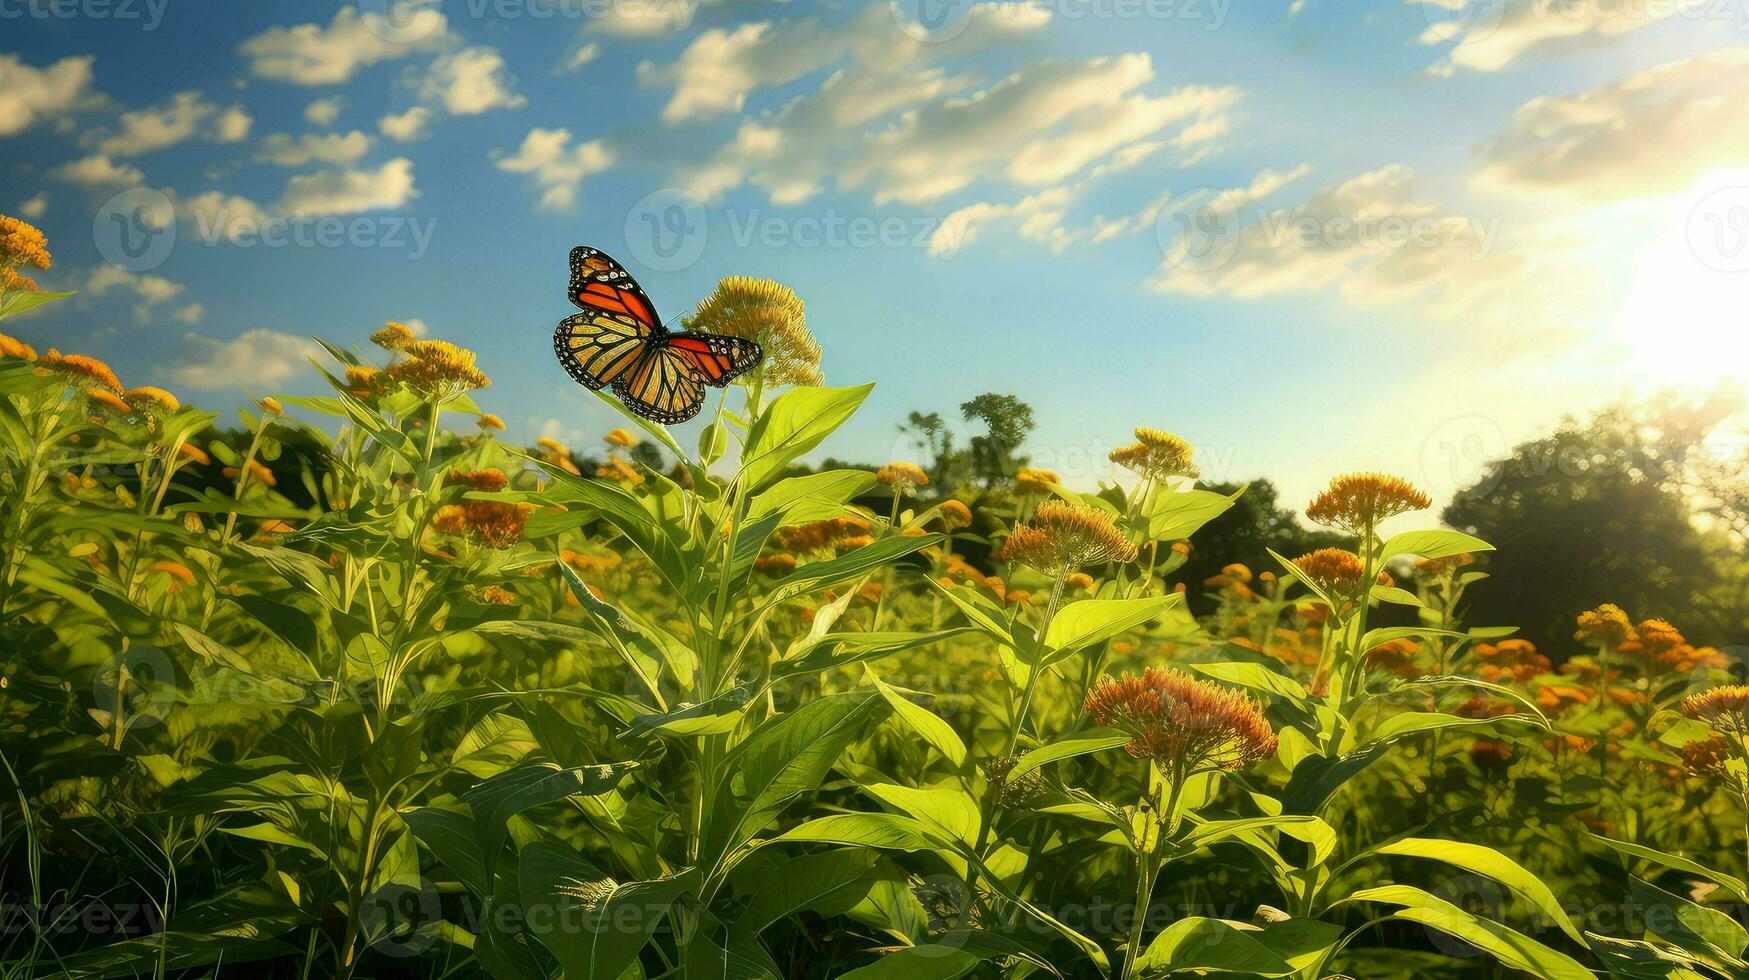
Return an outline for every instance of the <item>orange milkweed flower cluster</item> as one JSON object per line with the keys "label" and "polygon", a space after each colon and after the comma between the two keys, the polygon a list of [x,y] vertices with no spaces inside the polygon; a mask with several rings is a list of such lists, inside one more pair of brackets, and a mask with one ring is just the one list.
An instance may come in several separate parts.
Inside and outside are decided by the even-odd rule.
{"label": "orange milkweed flower cluster", "polygon": [[1394,516],[1431,506],[1431,497],[1401,478],[1387,474],[1366,472],[1339,476],[1307,506],[1305,513],[1307,518],[1315,523],[1358,535],[1370,532],[1380,522]]}
{"label": "orange milkweed flower cluster", "polygon": [[1411,638],[1398,638],[1374,647],[1365,654],[1365,663],[1369,669],[1387,672],[1402,678],[1415,678],[1430,673],[1416,664],[1416,657],[1420,649],[1420,644]]}
{"label": "orange milkweed flower cluster", "polygon": [[784,577],[794,571],[798,565],[795,555],[780,552],[761,556],[754,561],[754,569],[769,577],[778,578]]}
{"label": "orange milkweed flower cluster", "polygon": [[9,267],[22,266],[45,270],[52,267],[52,257],[47,246],[46,237],[40,229],[22,219],[0,214],[0,266]]}
{"label": "orange milkweed flower cluster", "polygon": [[1684,716],[1702,723],[1718,732],[1739,735],[1749,735],[1749,686],[1739,685],[1717,687],[1684,699],[1679,707]]}
{"label": "orange milkweed flower cluster", "polygon": [[394,387],[393,381],[383,370],[363,365],[348,365],[345,371],[345,378],[348,394],[361,401],[368,401],[386,393]]}
{"label": "orange milkweed flower cluster", "polygon": [[973,516],[968,506],[961,501],[951,499],[942,503],[937,510],[943,524],[950,531],[968,527],[972,524]]}
{"label": "orange milkweed flower cluster", "polygon": [[876,476],[879,483],[893,488],[895,493],[902,495],[912,493],[915,488],[929,484],[929,477],[921,468],[911,462],[890,462],[878,469]]}
{"label": "orange milkweed flower cluster", "polygon": [[1083,706],[1099,725],[1110,726],[1132,736],[1125,748],[1132,757],[1149,759],[1170,772],[1186,773],[1209,769],[1233,770],[1274,755],[1278,738],[1264,717],[1261,704],[1239,691],[1190,677],[1178,671],[1147,668],[1139,677],[1126,673],[1115,679],[1106,674],[1088,694]]}
{"label": "orange milkweed flower cluster", "polygon": [[1002,560],[1022,563],[1047,573],[1110,561],[1126,563],[1136,559],[1137,549],[1116,525],[1112,515],[1098,508],[1056,500],[1041,504],[1030,520],[1014,527],[998,556]]}
{"label": "orange milkweed flower cluster", "polygon": [[491,549],[501,550],[510,548],[522,539],[528,517],[533,507],[527,504],[484,500],[470,500],[463,503],[445,505],[439,508],[433,517],[433,526],[441,533],[454,537],[463,537]]}
{"label": "orange milkweed flower cluster", "polygon": [[1353,552],[1337,548],[1324,548],[1295,558],[1291,562],[1302,575],[1327,593],[1346,595],[1354,591],[1365,575],[1365,567],[1360,557]]}
{"label": "orange milkweed flower cluster", "polygon": [[369,338],[372,343],[389,352],[401,352],[409,344],[418,339],[411,329],[399,322],[387,321],[384,326],[371,334]]}
{"label": "orange milkweed flower cluster", "polygon": [[104,362],[96,358],[75,354],[65,355],[51,348],[38,362],[37,373],[44,375],[53,374],[61,376],[69,385],[82,390],[106,388],[117,394],[123,392],[123,387],[112,369]]}
{"label": "orange milkweed flower cluster", "polygon": [[623,428],[616,427],[608,431],[604,437],[604,442],[612,447],[628,448],[637,444],[638,440],[629,432]]}
{"label": "orange milkweed flower cluster", "polygon": [[1179,477],[1198,478],[1201,470],[1193,463],[1194,447],[1181,437],[1167,431],[1139,426],[1134,431],[1136,442],[1114,449],[1108,457],[1112,462],[1141,476],[1157,480]]}
{"label": "orange milkweed flower cluster", "polygon": [[1615,648],[1638,637],[1626,613],[1616,605],[1605,603],[1592,610],[1580,613],[1577,619],[1577,630],[1573,636],[1576,641]]}
{"label": "orange milkweed flower cluster", "polygon": [[512,605],[518,600],[515,594],[501,586],[491,585],[480,589],[474,596],[475,601],[485,605]]}
{"label": "orange milkweed flower cluster", "polygon": [[1466,553],[1435,559],[1418,559],[1414,565],[1414,574],[1418,577],[1429,580],[1443,578],[1474,562],[1473,555]]}
{"label": "orange milkweed flower cluster", "polygon": [[506,427],[501,417],[491,413],[482,413],[476,421],[477,426],[482,432],[499,431],[504,431]]}
{"label": "orange milkweed flower cluster", "polygon": [[14,358],[33,361],[38,358],[35,349],[30,345],[10,336],[0,334],[0,357]]}
{"label": "orange milkweed flower cluster", "polygon": [[778,547],[793,554],[817,554],[839,549],[848,550],[865,545],[871,541],[868,521],[853,517],[840,517],[781,528],[775,533]]}
{"label": "orange milkweed flower cluster", "polygon": [[596,478],[613,480],[628,487],[637,487],[646,482],[646,477],[633,465],[619,456],[610,456],[604,463],[596,468]]}
{"label": "orange milkweed flower cluster", "polygon": [[722,280],[685,320],[687,328],[752,340],[759,344],[763,353],[760,365],[752,373],[769,385],[821,385],[824,380],[820,369],[822,350],[806,326],[804,303],[794,291],[774,281],[733,275]]}
{"label": "orange milkweed flower cluster", "polygon": [[504,490],[508,485],[508,477],[501,470],[494,468],[473,471],[451,470],[445,474],[443,485],[447,487],[462,486],[474,491],[487,492],[496,492]]}
{"label": "orange milkweed flower cluster", "polygon": [[1502,680],[1524,682],[1551,671],[1550,659],[1538,652],[1534,644],[1527,640],[1514,638],[1501,641],[1497,644],[1478,643],[1472,652],[1478,663],[1477,674],[1481,679],[1493,682]]}
{"label": "orange milkweed flower cluster", "polygon": [[1023,467],[1015,474],[1016,490],[1024,495],[1041,496],[1050,495],[1061,482],[1057,473],[1047,469]]}

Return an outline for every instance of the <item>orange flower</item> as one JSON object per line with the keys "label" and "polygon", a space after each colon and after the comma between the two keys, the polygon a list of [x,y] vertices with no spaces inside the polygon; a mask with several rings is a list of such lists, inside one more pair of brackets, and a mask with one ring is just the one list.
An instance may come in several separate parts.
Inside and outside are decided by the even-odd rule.
{"label": "orange flower", "polygon": [[155,562],[149,567],[153,570],[165,574],[173,580],[169,591],[174,592],[180,591],[183,586],[192,586],[196,584],[196,578],[193,572],[186,566],[177,562],[164,560]]}
{"label": "orange flower", "polygon": [[628,487],[637,487],[646,482],[645,476],[633,465],[619,456],[611,456],[595,472],[596,478],[613,480]]}
{"label": "orange flower", "polygon": [[1335,548],[1325,548],[1292,559],[1292,563],[1301,574],[1326,592],[1346,596],[1358,586],[1365,574],[1365,567],[1360,557],[1351,551]]}
{"label": "orange flower", "polygon": [[1612,648],[1619,646],[1636,635],[1626,613],[1615,604],[1602,604],[1592,610],[1581,613],[1577,619],[1578,628],[1574,638],[1579,642],[1596,644]]}
{"label": "orange flower", "polygon": [[1050,470],[1034,468],[1020,468],[1015,477],[1017,489],[1023,494],[1041,496],[1050,494],[1061,481],[1056,473]]}
{"label": "orange flower", "polygon": [[1510,744],[1487,740],[1477,740],[1471,747],[1471,758],[1481,770],[1500,769],[1510,765],[1513,754]]}
{"label": "orange flower", "polygon": [[917,465],[907,462],[891,462],[879,468],[876,475],[878,482],[893,488],[894,492],[902,495],[910,493],[917,487],[926,485],[930,482],[927,474]]}
{"label": "orange flower", "polygon": [[32,277],[18,272],[10,267],[0,267],[0,292],[13,291],[37,291],[40,287]]}
{"label": "orange flower", "polygon": [[188,461],[197,465],[210,465],[211,459],[207,453],[191,443],[184,442],[178,445],[177,453]]}
{"label": "orange flower", "polygon": [[1357,534],[1369,533],[1380,522],[1393,516],[1431,506],[1431,498],[1401,478],[1379,473],[1356,473],[1338,477],[1307,506],[1305,513],[1307,518],[1315,523]]}
{"label": "orange flower", "polygon": [[1017,561],[1048,573],[1109,561],[1126,563],[1136,559],[1137,549],[1117,527],[1111,513],[1092,507],[1054,499],[1041,504],[1029,522],[1016,525],[998,556],[1007,561]]}
{"label": "orange flower", "polygon": [[476,423],[477,427],[483,431],[505,431],[505,424],[499,416],[489,413],[482,413]]}
{"label": "orange flower", "polygon": [[1065,580],[1066,585],[1079,591],[1090,592],[1095,588],[1095,581],[1091,576],[1083,572],[1074,572],[1067,576]]}
{"label": "orange flower", "polygon": [[496,492],[504,490],[508,484],[508,478],[501,470],[494,468],[473,471],[451,470],[445,474],[444,486],[464,486],[473,491],[486,492]]}
{"label": "orange flower", "polygon": [[132,413],[132,409],[122,397],[105,388],[98,388],[86,392],[87,398],[96,406],[118,415],[128,415]]}
{"label": "orange flower", "polygon": [[761,573],[773,578],[781,578],[794,571],[797,566],[797,561],[794,555],[783,553],[775,553],[762,556],[755,560],[754,568]]}
{"label": "orange flower", "polygon": [[418,339],[410,328],[399,322],[387,321],[384,327],[372,333],[369,338],[371,342],[388,351],[399,352],[408,344]]}
{"label": "orange flower", "polygon": [[1749,734],[1749,686],[1732,685],[1716,687],[1700,694],[1688,697],[1681,703],[1680,710],[1686,717],[1701,722],[1716,731],[1740,735]]}
{"label": "orange flower", "polygon": [[516,602],[515,594],[500,586],[492,585],[481,589],[475,596],[476,601],[482,604],[511,605]]}
{"label": "orange flower", "polygon": [[0,266],[27,266],[45,270],[51,267],[52,259],[43,233],[33,225],[20,219],[0,214]]}
{"label": "orange flower", "polygon": [[[277,485],[277,479],[271,470],[263,464],[256,460],[249,460],[248,471],[251,479],[271,487]],[[241,471],[235,467],[226,467],[222,471],[226,477],[234,479],[239,478]]]}
{"label": "orange flower", "polygon": [[1084,706],[1098,724],[1117,728],[1132,736],[1125,749],[1134,757],[1150,759],[1177,776],[1207,769],[1237,769],[1275,754],[1277,737],[1263,716],[1262,705],[1240,692],[1190,677],[1177,671],[1147,668],[1139,678],[1126,673],[1116,680],[1107,674],[1087,696]]}
{"label": "orange flower", "polygon": [[37,356],[34,348],[12,337],[0,333],[0,357],[16,358],[35,361]]}
{"label": "orange flower", "polygon": [[37,370],[39,374],[57,374],[62,376],[68,384],[81,389],[106,388],[117,394],[123,391],[122,385],[111,368],[101,360],[83,355],[63,355],[55,349],[51,350],[38,361],[39,366]]}
{"label": "orange flower", "polygon": [[623,448],[635,445],[638,440],[624,428],[617,427],[612,429],[605,435],[604,440],[608,445]]}
{"label": "orange flower", "polygon": [[1158,480],[1180,477],[1197,478],[1201,473],[1193,461],[1194,449],[1188,442],[1170,432],[1144,427],[1134,429],[1137,442],[1113,450],[1109,455],[1110,461],[1143,476]]}
{"label": "orange flower", "polygon": [[958,500],[949,500],[944,502],[939,506],[938,513],[943,523],[949,531],[971,526],[973,518],[970,509],[962,502]]}

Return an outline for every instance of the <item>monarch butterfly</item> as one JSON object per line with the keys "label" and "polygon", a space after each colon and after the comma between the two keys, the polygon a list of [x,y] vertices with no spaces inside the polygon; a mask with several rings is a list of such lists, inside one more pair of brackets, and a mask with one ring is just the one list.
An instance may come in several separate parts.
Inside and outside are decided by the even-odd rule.
{"label": "monarch butterfly", "polygon": [[581,245],[571,249],[568,297],[582,312],[561,320],[554,334],[554,349],[560,363],[575,381],[594,391],[609,386],[631,411],[658,424],[678,424],[694,417],[702,405],[705,385],[721,387],[758,364],[763,354],[759,345],[751,340],[697,332],[671,332],[663,326],[648,295],[619,262],[597,249]]}

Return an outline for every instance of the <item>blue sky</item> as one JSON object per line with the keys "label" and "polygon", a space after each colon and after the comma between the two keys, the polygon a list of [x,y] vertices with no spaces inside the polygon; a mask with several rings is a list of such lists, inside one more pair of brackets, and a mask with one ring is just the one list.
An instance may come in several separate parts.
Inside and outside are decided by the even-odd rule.
{"label": "blue sky", "polygon": [[[829,450],[876,462],[907,454],[894,427],[912,409],[947,411],[979,391],[1015,392],[1038,410],[1033,456],[1084,487],[1106,476],[1103,454],[1138,424],[1169,428],[1198,443],[1211,478],[1275,477],[1293,502],[1344,469],[1392,468],[1447,496],[1489,454],[1569,413],[1665,385],[1737,380],[1745,362],[1749,255],[1749,0],[1411,0],[1407,2],[1107,0],[935,5],[659,0],[367,0],[364,4],[14,1],[0,8],[0,209],[40,224],[57,256],[44,288],[81,288],[81,296],[16,323],[25,340],[107,357],[130,384],[161,384],[216,408],[253,394],[314,390],[302,359],[312,334],[350,345],[392,318],[475,348],[495,385],[481,400],[526,440],[542,434],[592,444],[613,421],[550,357],[570,245],[589,242],[623,259],[671,318],[731,273],[778,278],[803,295],[831,383],[877,382],[876,394]],[[163,254],[118,255],[115,235],[135,216],[177,235]]]}

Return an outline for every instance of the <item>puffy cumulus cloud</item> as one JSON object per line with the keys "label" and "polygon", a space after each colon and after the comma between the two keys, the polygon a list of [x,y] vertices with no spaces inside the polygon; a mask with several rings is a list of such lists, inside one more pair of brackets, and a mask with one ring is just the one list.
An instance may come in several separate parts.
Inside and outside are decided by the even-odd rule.
{"label": "puffy cumulus cloud", "polygon": [[381,62],[404,58],[419,52],[439,49],[451,40],[445,15],[428,5],[408,10],[393,20],[374,11],[361,14],[356,6],[342,6],[326,27],[313,22],[289,27],[275,27],[246,39],[238,48],[255,77],[307,86],[340,84],[349,81],[359,70]]}
{"label": "puffy cumulus cloud", "polygon": [[[691,172],[688,183],[707,198],[747,180],[766,189],[778,204],[806,200],[832,178],[841,188],[866,187],[877,202],[928,202],[994,177],[1021,188],[1046,188],[1076,177],[1121,170],[1170,144],[1188,156],[1201,153],[1229,128],[1225,118],[1243,95],[1236,88],[1189,85],[1156,95],[1142,90],[1156,77],[1150,57],[1140,53],[1080,60],[1049,60],[1032,63],[987,88],[961,95],[964,81],[931,69],[907,74],[896,81],[857,73],[835,75],[816,94],[799,98],[768,117],[744,122],[734,141]],[[897,118],[878,124],[900,108]]]}
{"label": "puffy cumulus cloud", "polygon": [[144,304],[154,305],[170,301],[180,294],[184,288],[181,284],[157,275],[131,273],[114,266],[104,264],[95,268],[83,287],[83,293],[89,296],[100,296],[115,290],[119,290],[130,293]]}
{"label": "puffy cumulus cloud", "polygon": [[99,153],[63,164],[50,171],[51,176],[95,190],[110,189],[141,184],[144,180],[144,173],[136,167],[125,163],[118,163],[105,154]]}
{"label": "puffy cumulus cloud", "polygon": [[602,51],[599,43],[590,42],[575,45],[559,69],[560,72],[574,72],[579,71],[596,60]]}
{"label": "puffy cumulus cloud", "polygon": [[96,140],[96,148],[103,153],[118,156],[133,156],[158,151],[198,137],[217,143],[236,143],[246,138],[253,120],[240,105],[222,109],[194,90],[177,93],[163,105],[122,112],[118,119],[119,130]]}
{"label": "puffy cumulus cloud", "polygon": [[547,129],[538,127],[531,130],[515,154],[505,155],[499,150],[495,166],[507,172],[529,174],[542,194],[538,206],[542,210],[563,210],[572,206],[584,178],[609,168],[614,161],[614,153],[599,139],[571,145],[573,134],[566,128]]}
{"label": "puffy cumulus cloud", "polygon": [[227,341],[221,341],[192,332],[183,336],[189,350],[182,363],[169,372],[174,381],[183,386],[200,389],[226,389],[234,387],[263,388],[280,384],[307,369],[308,359],[321,353],[321,348],[310,339],[257,327]]}
{"label": "puffy cumulus cloud", "polygon": [[94,57],[88,56],[63,58],[44,68],[37,68],[23,62],[16,54],[0,54],[0,138],[21,132],[41,119],[51,118],[59,114],[101,104],[103,98],[92,89]]}
{"label": "puffy cumulus cloud", "polygon": [[702,0],[639,0],[639,2],[617,2],[588,8],[591,14],[584,31],[624,38],[647,39],[689,30]]}
{"label": "puffy cumulus cloud", "polygon": [[526,98],[514,91],[514,81],[509,77],[504,59],[495,48],[476,45],[441,56],[432,63],[421,84],[420,95],[422,99],[442,106],[451,116],[475,115],[499,108],[517,108],[526,104]]}
{"label": "puffy cumulus cloud", "polygon": [[306,132],[295,137],[284,133],[271,134],[264,139],[257,153],[258,160],[286,167],[299,167],[313,162],[341,165],[353,163],[365,155],[371,148],[372,139],[362,132],[353,131],[345,134],[335,133],[318,134]]}
{"label": "puffy cumulus cloud", "polygon": [[934,44],[903,32],[887,4],[867,4],[847,22],[832,24],[818,18],[779,22],[749,22],[731,29],[715,28],[703,32],[671,64],[641,63],[637,72],[641,84],[675,89],[661,116],[671,123],[741,111],[749,95],[761,88],[782,85],[846,61],[884,76],[896,76],[923,66],[926,61],[954,57],[994,41],[1033,33],[1049,22],[1050,12],[1037,4],[980,5],[967,12],[967,26],[951,38]]}
{"label": "puffy cumulus cloud", "polygon": [[404,157],[391,160],[376,169],[339,169],[293,176],[286,185],[280,203],[283,213],[298,215],[336,215],[399,208],[417,195],[412,162]]}
{"label": "puffy cumulus cloud", "polygon": [[26,218],[33,219],[41,217],[47,211],[49,200],[45,193],[39,193],[18,205],[18,213]]}
{"label": "puffy cumulus cloud", "polygon": [[404,143],[420,140],[429,135],[428,126],[433,114],[430,109],[422,106],[415,106],[401,113],[389,113],[380,118],[377,124],[378,131],[387,138]]}
{"label": "puffy cumulus cloud", "polygon": [[172,319],[182,324],[193,325],[199,322],[205,314],[205,308],[203,304],[197,301],[184,305],[172,314]]}
{"label": "puffy cumulus cloud", "polygon": [[350,102],[343,96],[332,96],[312,101],[304,111],[304,119],[313,126],[328,127],[334,123]]}
{"label": "puffy cumulus cloud", "polygon": [[248,198],[215,191],[209,191],[183,200],[172,195],[178,220],[187,223],[182,233],[192,230],[203,243],[230,240],[258,233],[262,226],[275,218],[269,211]]}
{"label": "puffy cumulus cloud", "polygon": [[1519,108],[1509,129],[1482,147],[1482,165],[1471,181],[1473,191],[1496,194],[1556,194],[1591,203],[1686,191],[1707,171],[1749,163],[1749,45],[1742,45],[1647,69],[1622,80],[1571,96],[1537,98]]}
{"label": "puffy cumulus cloud", "polygon": [[1419,40],[1430,46],[1450,45],[1448,52],[1431,69],[1436,75],[1451,75],[1460,69],[1488,73],[1501,70],[1538,50],[1600,43],[1641,29],[1685,12],[1703,9],[1708,0],[1653,0],[1649,2],[1621,2],[1617,0],[1408,0],[1423,11],[1428,25]]}

